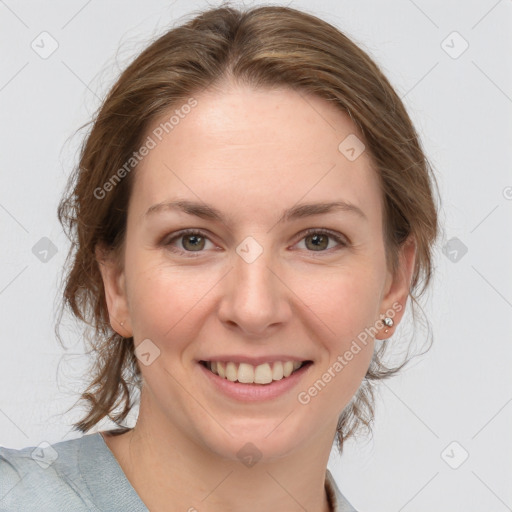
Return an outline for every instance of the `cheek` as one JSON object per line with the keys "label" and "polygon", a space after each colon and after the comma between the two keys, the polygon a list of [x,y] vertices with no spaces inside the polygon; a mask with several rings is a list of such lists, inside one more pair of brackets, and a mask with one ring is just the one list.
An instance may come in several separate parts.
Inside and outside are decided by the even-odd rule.
{"label": "cheek", "polygon": [[330,416],[333,423],[355,394],[367,372],[374,350],[374,344],[370,329],[378,318],[378,281],[368,272],[332,273],[329,278],[315,281],[320,285],[313,291],[304,284],[301,292],[306,299],[304,301],[318,319],[316,323],[321,326],[323,335],[318,338],[326,354],[309,380],[305,382],[296,398],[301,407],[305,407],[309,414],[325,417]]}
{"label": "cheek", "polygon": [[380,298],[379,278],[366,267],[351,266],[326,272],[313,273],[309,279],[299,278],[293,288],[302,301],[317,319],[316,323],[321,326],[326,339],[333,350],[343,350],[347,343],[350,345],[350,340],[357,337],[364,329],[373,326],[378,318],[379,296]]}
{"label": "cheek", "polygon": [[182,338],[178,334],[185,324],[190,328],[190,323],[186,321],[197,314],[198,307],[205,294],[205,290],[211,289],[215,281],[211,277],[205,281],[204,275],[195,275],[191,272],[184,272],[183,268],[158,265],[152,265],[139,261],[132,267],[140,270],[128,272],[132,276],[129,289],[131,313],[135,339],[153,338],[162,342],[170,338]]}
{"label": "cheek", "polygon": [[[320,414],[322,410],[331,409],[337,416],[347,404],[359,387],[367,371],[373,354],[374,344],[371,329],[379,318],[378,313],[380,292],[379,285],[379,276],[369,271],[368,267],[339,269],[316,279],[303,282],[299,292],[305,303],[317,319],[316,323],[323,334],[318,339],[326,352],[326,356],[303,392],[304,401],[298,400],[301,404],[311,402],[312,408]],[[337,404],[333,410],[331,404]],[[314,280],[315,286],[310,286]]]}

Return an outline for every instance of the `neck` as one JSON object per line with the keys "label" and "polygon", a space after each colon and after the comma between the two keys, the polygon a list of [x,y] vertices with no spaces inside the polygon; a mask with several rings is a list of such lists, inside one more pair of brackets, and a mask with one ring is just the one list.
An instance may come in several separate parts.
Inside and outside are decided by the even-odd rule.
{"label": "neck", "polygon": [[328,430],[315,438],[308,445],[299,447],[290,454],[272,459],[263,457],[255,463],[246,458],[247,463],[225,457],[213,451],[196,439],[188,432],[184,432],[157,416],[142,400],[136,427],[124,434],[116,436],[104,436],[107,444],[117,459],[128,479],[148,509],[154,512],[172,511],[207,512],[229,511],[252,512],[262,510],[276,510],[322,512],[331,512],[325,489],[326,468],[332,443],[332,431]]}

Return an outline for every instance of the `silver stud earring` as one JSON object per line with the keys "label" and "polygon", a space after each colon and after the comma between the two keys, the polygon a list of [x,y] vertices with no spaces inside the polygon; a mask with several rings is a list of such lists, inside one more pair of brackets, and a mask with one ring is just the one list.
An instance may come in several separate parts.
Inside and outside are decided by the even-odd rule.
{"label": "silver stud earring", "polygon": [[[385,317],[383,320],[384,324],[388,327],[392,327],[394,324],[394,323],[393,319],[389,317]],[[389,329],[385,329],[385,333],[388,333],[389,331]]]}

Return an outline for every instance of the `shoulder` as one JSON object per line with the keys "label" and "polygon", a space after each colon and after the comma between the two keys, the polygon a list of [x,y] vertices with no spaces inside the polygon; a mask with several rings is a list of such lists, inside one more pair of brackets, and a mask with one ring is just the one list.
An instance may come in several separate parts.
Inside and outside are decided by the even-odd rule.
{"label": "shoulder", "polygon": [[10,511],[21,510],[25,511],[38,510],[52,511],[61,510],[87,510],[94,511],[98,510],[94,504],[82,477],[79,463],[81,450],[89,444],[93,448],[95,440],[90,434],[79,438],[51,444],[47,442],[43,442],[38,445],[19,449],[0,447],[0,511]]}

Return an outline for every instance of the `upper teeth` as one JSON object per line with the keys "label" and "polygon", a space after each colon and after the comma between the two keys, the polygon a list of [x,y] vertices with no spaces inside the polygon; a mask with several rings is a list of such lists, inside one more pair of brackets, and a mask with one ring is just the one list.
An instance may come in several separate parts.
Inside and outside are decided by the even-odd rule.
{"label": "upper teeth", "polygon": [[301,362],[286,361],[286,362],[277,361],[273,363],[266,363],[256,366],[247,363],[221,362],[213,361],[206,363],[208,368],[214,373],[233,382],[237,380],[242,383],[252,383],[267,384],[273,381],[281,380],[283,377],[287,377],[295,370],[302,366]]}

